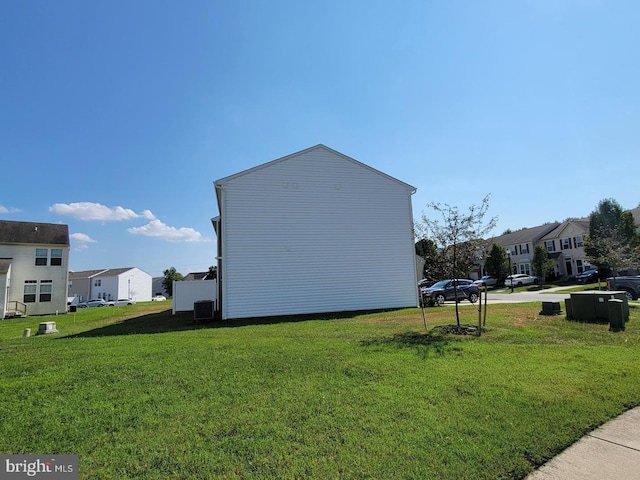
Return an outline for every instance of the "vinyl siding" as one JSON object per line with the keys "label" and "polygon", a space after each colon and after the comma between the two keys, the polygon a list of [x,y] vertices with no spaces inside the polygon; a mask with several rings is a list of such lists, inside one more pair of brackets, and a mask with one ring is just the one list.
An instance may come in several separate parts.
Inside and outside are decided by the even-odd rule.
{"label": "vinyl siding", "polygon": [[[67,309],[68,269],[69,247],[57,244],[51,245],[0,245],[0,258],[12,258],[9,296],[8,300],[23,302],[24,296],[24,284],[26,280],[35,280],[39,282],[43,280],[52,280],[52,302],[39,302],[39,290],[36,294],[37,302],[27,303],[27,315],[39,315],[59,313],[65,313]],[[35,266],[35,248],[62,248],[63,255],[61,266]]]}
{"label": "vinyl siding", "polygon": [[223,239],[223,318],[233,318],[416,306],[417,292],[412,228],[411,187],[326,149],[317,148],[306,152],[232,178],[223,185],[222,217]]}

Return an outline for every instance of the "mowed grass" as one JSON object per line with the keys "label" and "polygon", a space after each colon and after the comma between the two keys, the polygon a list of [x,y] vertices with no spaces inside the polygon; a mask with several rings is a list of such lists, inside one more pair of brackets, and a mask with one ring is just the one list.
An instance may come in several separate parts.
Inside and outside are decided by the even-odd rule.
{"label": "mowed grass", "polygon": [[[428,332],[424,328],[421,310],[316,316],[194,324],[190,313],[172,316],[169,302],[80,310],[75,314],[0,321],[0,453],[79,454],[81,479],[342,478],[490,479],[521,478],[589,431],[640,402],[640,309],[634,305],[625,332],[608,332],[608,325],[568,322],[562,317],[539,317],[540,304],[490,305],[485,333],[481,337],[442,335],[432,327],[455,322],[453,306],[426,309]],[[25,327],[37,331],[39,321],[55,320],[60,334],[22,338]],[[477,307],[462,303],[463,323],[477,324]]]}

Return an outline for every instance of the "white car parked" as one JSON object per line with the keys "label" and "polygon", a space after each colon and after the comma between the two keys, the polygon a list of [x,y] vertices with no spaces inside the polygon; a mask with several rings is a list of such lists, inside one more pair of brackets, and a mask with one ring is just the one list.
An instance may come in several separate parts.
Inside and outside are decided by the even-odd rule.
{"label": "white car parked", "polygon": [[163,295],[154,295],[156,296],[152,297],[151,301],[165,301],[167,300],[165,296]]}
{"label": "white car parked", "polygon": [[103,299],[92,299],[85,302],[82,302],[78,304],[79,309],[80,308],[95,307],[101,307],[106,306],[109,304]]}
{"label": "white car parked", "polygon": [[507,277],[505,281],[505,287],[517,287],[527,285],[539,284],[539,279],[533,276],[525,274],[515,274]]}
{"label": "white car parked", "polygon": [[497,285],[498,281],[496,277],[486,275],[481,278],[481,279],[474,281],[474,284],[478,286],[482,286],[484,285],[489,286],[493,286]]}
{"label": "white car parked", "polygon": [[136,303],[136,301],[132,299],[119,299],[114,302],[114,303],[116,306],[127,305],[132,305]]}

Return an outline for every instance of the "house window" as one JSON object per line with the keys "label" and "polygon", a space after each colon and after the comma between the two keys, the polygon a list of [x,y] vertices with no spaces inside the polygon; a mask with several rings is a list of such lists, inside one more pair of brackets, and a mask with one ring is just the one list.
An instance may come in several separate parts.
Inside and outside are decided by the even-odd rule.
{"label": "house window", "polygon": [[35,265],[38,266],[45,266],[47,265],[48,255],[48,250],[46,249],[36,248],[35,257]]}
{"label": "house window", "polygon": [[571,249],[571,239],[569,238],[564,238],[562,239],[561,240],[561,249],[564,250]]}
{"label": "house window", "polygon": [[50,264],[52,266],[58,266],[62,265],[62,249],[56,249],[58,248],[54,249],[51,249],[51,253]]}
{"label": "house window", "polygon": [[545,246],[548,252],[554,252],[555,250],[555,240],[545,241]]}
{"label": "house window", "polygon": [[40,280],[39,297],[39,302],[51,302],[52,298],[52,280]]}
{"label": "house window", "polygon": [[526,244],[521,244],[520,247],[521,254],[529,254],[529,245],[525,243]]}
{"label": "house window", "polygon": [[94,283],[94,286],[98,287],[101,286],[101,279],[96,279]]}
{"label": "house window", "polygon": [[573,238],[575,247],[578,248],[584,247],[583,246],[583,236],[577,236]]}
{"label": "house window", "polygon": [[519,265],[519,269],[521,274],[525,274],[530,275],[531,273],[530,264],[528,263],[520,263]]}
{"label": "house window", "polygon": [[36,301],[37,281],[35,280],[26,280],[24,285],[24,289],[23,302],[26,303],[33,303]]}
{"label": "house window", "polygon": [[519,253],[517,253],[517,248],[516,246],[512,246],[510,247],[509,248],[509,252],[511,256],[515,256]]}
{"label": "house window", "polygon": [[581,259],[577,259],[576,261],[576,265],[577,271],[578,274],[583,273],[584,269],[583,261]]}

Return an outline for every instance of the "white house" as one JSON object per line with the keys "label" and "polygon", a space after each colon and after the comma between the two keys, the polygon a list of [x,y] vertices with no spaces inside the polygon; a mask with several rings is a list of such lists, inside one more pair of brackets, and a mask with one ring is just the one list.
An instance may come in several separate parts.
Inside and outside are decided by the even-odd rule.
{"label": "white house", "polygon": [[418,298],[411,198],[415,188],[323,145],[318,145],[216,181],[214,185],[220,215],[212,220],[218,239],[218,307],[222,319],[242,318],[340,311],[351,311],[416,306]]}
{"label": "white house", "polygon": [[67,309],[67,287],[69,256],[69,234],[67,225],[29,222],[8,221],[0,220],[0,318],[16,315],[38,315],[64,313]]}
{"label": "white house", "polygon": [[69,294],[83,301],[102,298],[106,300],[131,299],[138,301],[150,301],[152,296],[152,276],[136,267],[69,272]]}

